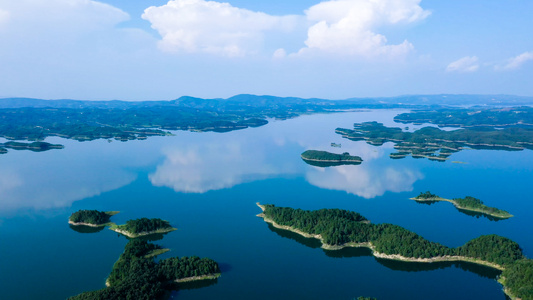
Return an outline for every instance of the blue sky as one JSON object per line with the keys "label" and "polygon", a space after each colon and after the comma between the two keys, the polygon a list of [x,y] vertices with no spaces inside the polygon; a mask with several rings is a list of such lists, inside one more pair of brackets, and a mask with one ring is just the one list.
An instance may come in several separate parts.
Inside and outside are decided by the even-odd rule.
{"label": "blue sky", "polygon": [[337,99],[356,97],[451,93],[458,94],[508,94],[533,96],[533,21],[533,0],[481,0],[458,1],[414,0],[340,0],[320,1],[304,0],[282,1],[237,0],[225,2],[197,0],[100,0],[0,0],[0,97],[30,97],[50,99],[131,100],[169,100],[185,95],[223,98],[242,93]]}

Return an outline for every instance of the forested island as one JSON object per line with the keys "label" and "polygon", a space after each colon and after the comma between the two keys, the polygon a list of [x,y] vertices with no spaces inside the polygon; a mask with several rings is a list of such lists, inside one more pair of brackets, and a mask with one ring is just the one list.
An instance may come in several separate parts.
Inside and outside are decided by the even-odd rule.
{"label": "forested island", "polygon": [[450,199],[442,198],[428,191],[421,193],[416,197],[410,199],[420,202],[432,202],[443,201],[452,203],[454,206],[460,210],[470,211],[488,215],[500,219],[508,219],[514,216],[506,211],[491,207],[486,206],[481,200],[470,196],[467,196],[463,198],[458,198]]}
{"label": "forested island", "polygon": [[20,150],[28,150],[36,152],[40,152],[49,150],[54,149],[63,149],[65,146],[58,144],[53,144],[45,142],[37,142],[27,143],[10,141],[5,143],[0,143],[0,154],[8,153],[7,149]]}
{"label": "forested island", "polygon": [[521,106],[523,107],[484,109],[475,108],[473,109],[444,109],[425,111],[418,111],[400,114],[394,118],[394,121],[401,123],[416,123],[414,124],[430,123],[445,127],[506,127],[515,126],[526,127],[533,126],[533,107]]}
{"label": "forested island", "polygon": [[135,299],[143,300],[164,299],[169,297],[168,291],[179,288],[179,282],[194,280],[217,279],[220,275],[220,270],[218,264],[214,261],[208,258],[186,257],[179,258],[175,257],[162,260],[158,262],[154,261],[154,253],[161,253],[162,247],[155,244],[140,240],[131,240],[126,246],[124,251],[114,265],[110,275],[106,283],[107,287],[100,290],[83,293],[68,299],[75,300],[104,299],[108,300]]}
{"label": "forested island", "polygon": [[425,127],[414,132],[407,132],[398,127],[386,127],[382,123],[374,122],[354,123],[354,129],[337,128],[335,132],[344,138],[355,141],[365,141],[370,145],[380,146],[387,142],[391,142],[396,143],[394,147],[398,152],[390,154],[390,157],[396,159],[403,158],[410,155],[414,158],[427,158],[431,160],[444,161],[454,153],[462,150],[466,148],[479,149],[510,150],[517,151],[527,149],[533,149],[533,129],[521,127],[510,127],[499,130],[494,128],[481,127],[477,128],[460,129],[451,131],[446,131],[433,127]]}
{"label": "forested island", "polygon": [[519,245],[511,240],[497,235],[485,235],[472,240],[457,248],[450,248],[435,242],[431,242],[414,233],[396,225],[388,224],[372,224],[365,218],[358,213],[336,209],[324,209],[316,211],[308,211],[271,205],[262,205],[258,204],[263,211],[259,216],[267,222],[278,228],[292,231],[307,237],[313,237],[321,240],[323,249],[340,249],[344,247],[366,247],[371,249],[374,256],[387,259],[417,262],[463,261],[476,263],[503,270],[502,276],[506,293],[511,296],[526,299],[533,299],[533,291],[532,260],[525,258]]}
{"label": "forested island", "polygon": [[81,210],[72,214],[69,218],[69,224],[76,226],[87,226],[94,227],[111,226],[113,223],[110,222],[110,217],[119,213],[118,211],[111,211],[105,212],[94,210]]}
{"label": "forested island", "polygon": [[169,222],[158,218],[149,219],[147,218],[139,218],[141,219],[129,220],[123,225],[112,225],[110,229],[131,238],[135,238],[148,235],[167,233],[178,229],[171,226]]}
{"label": "forested island", "polygon": [[325,151],[311,150],[307,150],[301,154],[301,158],[307,163],[314,166],[323,167],[335,166],[344,165],[358,165],[362,163],[361,157],[357,156],[351,156],[347,151],[342,154],[338,154],[332,153]]}

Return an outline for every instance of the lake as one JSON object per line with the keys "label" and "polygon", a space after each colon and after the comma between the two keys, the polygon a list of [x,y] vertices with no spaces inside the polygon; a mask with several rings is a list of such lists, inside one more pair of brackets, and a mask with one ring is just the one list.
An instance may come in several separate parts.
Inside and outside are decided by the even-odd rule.
{"label": "lake", "polygon": [[[271,120],[266,126],[225,133],[200,133],[177,131],[170,137],[152,137],[147,140],[125,142],[100,140],[87,143],[48,137],[47,142],[65,144],[65,149],[37,152],[11,150],[0,157],[0,299],[64,299],[82,292],[103,288],[107,276],[128,240],[109,229],[91,233],[76,232],[67,223],[70,214],[80,209],[117,210],[122,212],[111,219],[118,224],[141,217],[166,219],[177,229],[154,242],[172,250],[159,258],[193,255],[212,258],[219,263],[223,272],[219,279],[207,282],[188,284],[172,294],[172,299],[351,299],[366,296],[388,299],[506,299],[501,286],[495,279],[499,272],[489,268],[467,263],[408,263],[376,259],[366,249],[322,250],[318,241],[273,228],[256,216],[260,211],[255,202],[306,209],[339,208],[357,211],[374,223],[390,223],[400,225],[432,241],[455,248],[480,235],[498,234],[518,242],[528,257],[533,257],[533,200],[529,189],[533,175],[533,151],[507,151],[467,150],[454,154],[444,163],[409,157],[397,160],[390,159],[389,154],[394,151],[392,142],[379,147],[343,139],[334,132],[336,127],[352,128],[354,123],[374,120],[402,128],[406,125],[393,123],[393,117],[402,110],[379,110],[331,114],[308,115],[285,121]],[[428,190],[448,199],[472,195],[492,206],[508,211],[516,217],[495,222],[483,216],[470,216],[460,212],[449,203],[420,204],[408,199]],[[339,153],[346,152],[363,158],[363,164],[325,168],[309,166],[300,159],[300,154],[307,149],[324,150]],[[331,142],[342,144],[342,148],[331,148]],[[422,127],[409,125],[410,130]]]}

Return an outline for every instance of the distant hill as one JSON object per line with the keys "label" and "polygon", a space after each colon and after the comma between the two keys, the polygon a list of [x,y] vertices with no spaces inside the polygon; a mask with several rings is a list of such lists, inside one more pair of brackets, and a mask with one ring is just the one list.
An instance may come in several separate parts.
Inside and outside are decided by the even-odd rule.
{"label": "distant hill", "polygon": [[59,100],[50,100],[27,98],[8,98],[0,99],[0,108],[21,108],[25,107],[44,108],[70,108],[74,109],[87,108],[127,109],[132,108],[169,106],[224,111],[237,111],[244,107],[249,108],[268,108],[273,109],[296,106],[319,106],[323,108],[329,107],[339,109],[351,107],[356,108],[362,106],[373,108],[405,107],[418,106],[507,106],[533,105],[533,97],[505,95],[452,95],[448,94],[436,95],[409,95],[393,97],[351,98],[343,100],[333,100],[314,98],[307,99],[294,97],[280,97],[265,95],[256,95],[242,94],[225,99],[218,98],[212,99],[207,99],[185,96],[169,101],[122,101],[118,100],[106,101],[94,101],[65,99]]}

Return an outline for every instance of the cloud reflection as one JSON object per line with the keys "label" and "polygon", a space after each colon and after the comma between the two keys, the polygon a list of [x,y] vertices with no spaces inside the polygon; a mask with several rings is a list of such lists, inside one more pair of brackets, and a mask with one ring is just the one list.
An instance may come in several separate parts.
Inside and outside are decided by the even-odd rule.
{"label": "cloud reflection", "polygon": [[324,169],[313,167],[306,175],[307,180],[312,184],[318,187],[327,189],[344,191],[368,199],[383,195],[386,191],[395,192],[413,191],[413,183],[424,177],[419,172],[407,169],[396,169],[392,167],[380,168],[370,168],[363,165],[355,166],[346,165]]}

